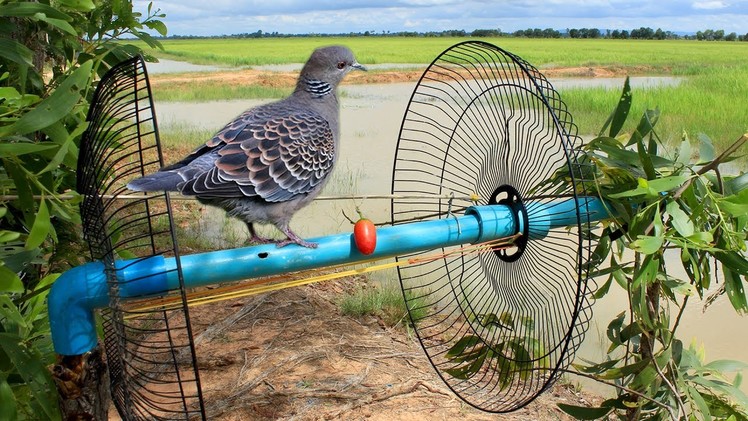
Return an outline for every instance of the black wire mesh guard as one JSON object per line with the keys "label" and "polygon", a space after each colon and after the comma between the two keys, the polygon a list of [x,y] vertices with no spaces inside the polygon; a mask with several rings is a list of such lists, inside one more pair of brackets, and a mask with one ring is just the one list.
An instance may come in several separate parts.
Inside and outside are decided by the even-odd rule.
{"label": "black wire mesh guard", "polygon": [[150,194],[147,198],[125,201],[116,197],[126,191],[125,181],[142,174],[155,171],[163,166],[157,128],[146,70],[141,57],[135,57],[113,67],[101,80],[96,90],[88,115],[89,127],[81,142],[78,167],[78,192],[84,196],[81,208],[84,233],[93,259],[104,264],[108,282],[110,301],[108,309],[102,311],[106,352],[113,401],[122,418],[130,420],[143,419],[153,420],[205,418],[205,414],[184,288],[177,292],[183,297],[181,310],[128,312],[119,299],[119,285],[115,268],[115,259],[146,259],[156,255],[178,256],[168,194]]}
{"label": "black wire mesh guard", "polygon": [[[575,192],[585,191],[585,165],[577,161],[576,148],[581,143],[565,105],[542,73],[524,60],[491,44],[470,41],[450,47],[432,62],[415,88],[402,123],[394,166],[392,194],[425,198],[392,199],[392,219],[395,224],[459,211],[472,204],[470,198],[481,204],[508,202],[519,207],[530,228],[521,239],[530,240],[514,249],[455,255],[397,269],[412,323],[431,362],[447,385],[468,404],[489,412],[508,412],[526,405],[548,387],[571,362],[589,324],[593,283],[588,277],[591,246],[590,223],[578,214],[576,226],[551,230],[546,237],[532,229],[548,218],[548,212],[539,213],[540,205],[550,206],[560,199],[576,198]],[[566,183],[550,183],[553,174],[565,173]],[[398,257],[409,260],[421,254]]]}

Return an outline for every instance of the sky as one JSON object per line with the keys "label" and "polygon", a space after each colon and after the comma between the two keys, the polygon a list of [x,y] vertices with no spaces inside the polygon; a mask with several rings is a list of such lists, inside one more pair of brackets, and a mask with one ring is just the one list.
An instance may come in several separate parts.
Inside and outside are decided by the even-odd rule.
{"label": "sky", "polygon": [[[153,7],[166,14],[165,22],[171,35],[225,35],[263,31],[295,34],[310,33],[386,32],[411,31],[421,32],[460,29],[470,32],[475,29],[500,29],[505,32],[513,32],[519,29],[535,28],[564,30],[568,28],[631,29],[646,27],[681,33],[692,33],[707,29],[721,29],[741,35],[748,33],[748,0],[481,0],[196,0],[153,0]],[[149,1],[134,0],[135,9],[145,12]]]}

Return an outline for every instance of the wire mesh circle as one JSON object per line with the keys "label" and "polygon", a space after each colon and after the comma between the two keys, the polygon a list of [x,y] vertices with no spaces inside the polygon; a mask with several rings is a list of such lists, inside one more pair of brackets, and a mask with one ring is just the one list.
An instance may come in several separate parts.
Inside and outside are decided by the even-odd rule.
{"label": "wire mesh circle", "polygon": [[[398,273],[411,321],[428,358],[447,385],[468,404],[488,412],[508,412],[526,405],[552,384],[562,369],[568,366],[581,342],[591,316],[589,294],[593,284],[587,279],[591,246],[588,222],[577,213],[576,225],[551,229],[547,234],[532,230],[549,218],[548,209],[561,200],[577,200],[575,192],[584,191],[584,165],[576,161],[577,130],[557,92],[536,68],[518,57],[488,43],[470,41],[448,48],[429,65],[413,92],[402,123],[393,170],[392,194],[411,197],[392,200],[392,221],[396,224],[423,218],[447,218],[473,204],[501,203],[503,190],[520,199],[530,238],[518,255],[508,259],[493,251],[448,253],[454,249],[444,248],[444,259],[417,259],[421,253],[397,257],[422,263],[399,266]],[[565,174],[565,183],[554,183],[546,181],[559,172]]]}

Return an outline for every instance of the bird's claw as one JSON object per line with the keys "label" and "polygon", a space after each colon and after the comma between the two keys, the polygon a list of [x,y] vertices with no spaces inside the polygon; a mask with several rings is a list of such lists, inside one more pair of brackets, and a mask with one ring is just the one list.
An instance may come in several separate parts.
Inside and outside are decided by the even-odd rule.
{"label": "bird's claw", "polygon": [[249,243],[260,244],[268,244],[275,243],[278,241],[273,239],[261,237],[260,236],[252,235],[248,240]]}
{"label": "bird's claw", "polygon": [[309,242],[299,238],[295,239],[289,239],[278,242],[276,245],[279,248],[286,246],[290,244],[296,244],[303,247],[315,249],[318,247],[318,243]]}

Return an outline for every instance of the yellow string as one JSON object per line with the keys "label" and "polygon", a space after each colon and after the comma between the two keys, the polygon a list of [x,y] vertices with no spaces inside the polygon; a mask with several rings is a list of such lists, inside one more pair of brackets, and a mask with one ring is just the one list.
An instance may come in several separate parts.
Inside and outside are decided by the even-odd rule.
{"label": "yellow string", "polygon": [[[407,265],[429,262],[453,256],[492,251],[497,249],[511,246],[518,235],[485,242],[463,247],[443,253],[436,253],[431,255],[374,265],[362,268],[353,269],[290,280],[286,276],[281,277],[265,278],[253,281],[249,284],[233,285],[205,291],[192,292],[188,294],[187,304],[191,307],[259,294],[283,289],[372,272]],[[131,304],[127,310],[133,313],[138,313],[156,309],[163,310],[172,310],[181,307],[182,301],[180,294],[170,296],[141,300]],[[139,314],[132,314],[125,317],[127,319],[137,317]],[[346,266],[347,264],[335,266],[337,267]]]}

